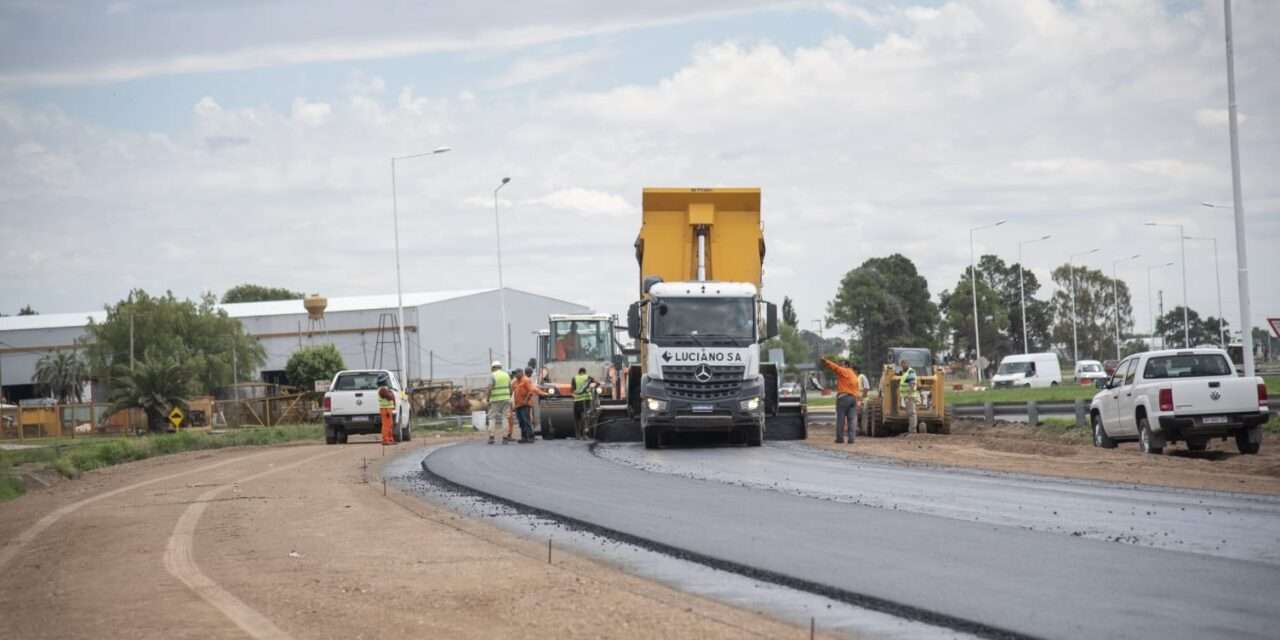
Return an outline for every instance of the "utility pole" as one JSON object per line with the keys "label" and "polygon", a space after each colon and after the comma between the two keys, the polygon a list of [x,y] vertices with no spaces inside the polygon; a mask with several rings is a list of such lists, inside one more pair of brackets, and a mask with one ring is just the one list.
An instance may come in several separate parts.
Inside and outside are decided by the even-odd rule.
{"label": "utility pole", "polygon": [[134,363],[135,359],[134,352],[134,315],[132,311],[130,311],[129,320],[129,346],[130,368],[131,374],[134,370]]}
{"label": "utility pole", "polygon": [[1243,205],[1239,153],[1232,28],[1231,0],[1223,0],[1227,71],[1229,122],[1234,215],[1238,269],[1238,291],[1240,310],[1244,376],[1249,379],[1255,376],[1248,270],[1246,231]]}
{"label": "utility pole", "polygon": [[429,379],[434,380],[434,352],[432,349],[429,353]]}
{"label": "utility pole", "polygon": [[[1162,318],[1164,317],[1163,294],[1163,289],[1158,291],[1159,306],[1159,310],[1158,317]],[[1163,334],[1162,334],[1160,339],[1161,343],[1161,348],[1163,349],[1167,347]]]}

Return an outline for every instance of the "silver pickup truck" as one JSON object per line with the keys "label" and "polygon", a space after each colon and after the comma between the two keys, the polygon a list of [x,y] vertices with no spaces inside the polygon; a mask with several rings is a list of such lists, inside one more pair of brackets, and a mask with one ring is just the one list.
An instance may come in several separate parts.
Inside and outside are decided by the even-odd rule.
{"label": "silver pickup truck", "polygon": [[1191,452],[1204,450],[1211,439],[1233,437],[1240,453],[1255,454],[1260,450],[1262,427],[1270,418],[1266,385],[1260,377],[1239,378],[1225,350],[1199,348],[1194,349],[1153,351],[1131,355],[1120,362],[1113,376],[1093,399],[1090,410],[1095,446],[1112,449],[1118,441],[1137,441],[1144,452],[1158,454],[1169,444],[1183,441]]}
{"label": "silver pickup truck", "polygon": [[397,442],[410,440],[410,402],[403,388],[394,373],[386,370],[346,370],[336,374],[324,396],[323,405],[326,444],[345,444],[350,434],[381,434],[381,423],[377,390],[384,385],[389,386],[396,394],[397,400],[394,418],[393,436]]}

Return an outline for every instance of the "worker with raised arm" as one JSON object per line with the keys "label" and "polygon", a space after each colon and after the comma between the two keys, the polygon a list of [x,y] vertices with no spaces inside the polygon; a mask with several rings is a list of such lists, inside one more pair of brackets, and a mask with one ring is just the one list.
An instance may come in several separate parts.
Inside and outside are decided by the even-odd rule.
{"label": "worker with raised arm", "polygon": [[919,425],[917,415],[918,387],[917,374],[905,358],[900,361],[899,397],[908,415],[908,432],[919,432]]}
{"label": "worker with raised arm", "polygon": [[854,369],[850,368],[847,359],[840,364],[823,356],[822,361],[833,373],[837,379],[835,443],[844,443],[846,432],[850,445],[855,441],[857,407],[861,397],[861,390],[857,373]]}
{"label": "worker with raised arm", "polygon": [[505,422],[510,405],[511,393],[511,376],[504,370],[500,361],[494,361],[491,365],[491,382],[488,392],[488,425],[489,429],[488,444],[494,444],[496,434],[500,432]]}

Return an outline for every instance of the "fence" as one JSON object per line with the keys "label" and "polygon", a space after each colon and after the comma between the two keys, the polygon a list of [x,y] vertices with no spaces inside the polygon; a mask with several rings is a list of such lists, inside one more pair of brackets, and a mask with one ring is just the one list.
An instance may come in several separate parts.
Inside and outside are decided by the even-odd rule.
{"label": "fence", "polygon": [[322,408],[320,402],[323,394],[313,393],[300,393],[280,396],[257,398],[244,398],[237,400],[221,400],[212,402],[211,423],[213,427],[237,427],[271,426],[288,423],[316,422],[322,420]]}

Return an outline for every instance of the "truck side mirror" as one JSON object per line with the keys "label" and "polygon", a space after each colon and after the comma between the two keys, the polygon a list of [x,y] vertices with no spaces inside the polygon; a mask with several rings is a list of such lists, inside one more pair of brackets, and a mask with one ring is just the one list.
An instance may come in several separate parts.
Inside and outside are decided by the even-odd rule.
{"label": "truck side mirror", "polygon": [[766,303],[766,334],[765,339],[771,339],[779,336],[778,315],[777,305],[771,303]]}
{"label": "truck side mirror", "polygon": [[640,303],[636,302],[629,305],[627,316],[627,324],[628,334],[631,339],[639,341],[640,337]]}

